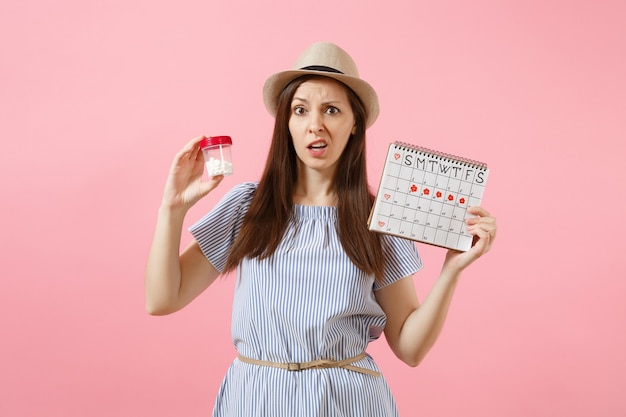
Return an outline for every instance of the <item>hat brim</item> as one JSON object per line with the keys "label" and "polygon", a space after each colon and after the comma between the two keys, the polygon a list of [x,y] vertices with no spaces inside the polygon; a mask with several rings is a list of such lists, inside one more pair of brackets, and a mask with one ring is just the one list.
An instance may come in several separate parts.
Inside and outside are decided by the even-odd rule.
{"label": "hat brim", "polygon": [[368,83],[359,78],[349,76],[339,73],[311,70],[289,70],[274,74],[267,79],[264,85],[263,92],[264,103],[268,111],[272,116],[276,117],[279,97],[283,89],[293,80],[304,75],[316,75],[334,79],[341,82],[353,90],[356,95],[361,99],[366,111],[366,128],[369,128],[375,121],[379,114],[379,105],[377,93]]}

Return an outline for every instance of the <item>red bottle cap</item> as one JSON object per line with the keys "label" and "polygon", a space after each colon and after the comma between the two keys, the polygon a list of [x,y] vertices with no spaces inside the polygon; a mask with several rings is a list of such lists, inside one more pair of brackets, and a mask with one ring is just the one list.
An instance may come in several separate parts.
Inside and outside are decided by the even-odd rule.
{"label": "red bottle cap", "polygon": [[232,140],[230,136],[210,136],[212,137],[205,138],[201,140],[199,144],[201,149],[211,146],[222,145],[232,145]]}

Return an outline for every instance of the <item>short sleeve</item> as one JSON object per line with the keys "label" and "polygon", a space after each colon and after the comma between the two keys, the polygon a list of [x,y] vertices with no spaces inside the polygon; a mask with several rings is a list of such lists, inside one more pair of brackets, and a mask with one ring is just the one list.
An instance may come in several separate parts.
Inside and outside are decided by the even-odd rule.
{"label": "short sleeve", "polygon": [[188,229],[198,243],[200,248],[208,260],[218,271],[223,272],[232,246],[239,232],[253,196],[257,188],[258,183],[247,182],[235,186],[220,200],[212,210]]}
{"label": "short sleeve", "polygon": [[382,282],[375,282],[373,290],[377,290],[393,283],[405,277],[412,275],[421,269],[423,265],[420,257],[414,242],[407,239],[387,235],[383,235],[383,247],[385,258],[385,267]]}

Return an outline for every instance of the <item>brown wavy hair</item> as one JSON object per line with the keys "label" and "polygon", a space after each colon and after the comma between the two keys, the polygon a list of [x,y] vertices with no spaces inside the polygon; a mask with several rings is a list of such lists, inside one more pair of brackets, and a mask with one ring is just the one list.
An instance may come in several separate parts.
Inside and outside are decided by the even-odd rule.
{"label": "brown wavy hair", "polygon": [[[291,114],[291,103],[296,90],[303,82],[320,77],[307,75],[298,78],[287,85],[280,95],[272,140],[264,171],[241,228],[229,255],[226,265],[226,271],[236,268],[244,257],[264,259],[272,255],[280,244],[289,221],[293,213],[293,196],[297,180],[297,157],[288,125]],[[365,108],[356,94],[348,87],[340,83],[346,89],[355,119],[355,132],[351,136],[338,162],[333,181],[333,187],[338,198],[337,211],[338,215],[337,230],[340,241],[346,253],[353,263],[365,273],[374,275],[378,281],[382,278],[384,263],[381,235],[368,231],[367,221],[374,199],[367,182],[366,157]]]}

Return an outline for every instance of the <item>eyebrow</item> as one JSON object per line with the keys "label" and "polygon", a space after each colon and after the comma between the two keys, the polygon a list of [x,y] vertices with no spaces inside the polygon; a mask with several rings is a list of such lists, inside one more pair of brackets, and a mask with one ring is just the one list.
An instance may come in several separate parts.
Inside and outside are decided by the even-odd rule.
{"label": "eyebrow", "polygon": [[[343,103],[341,100],[337,99],[335,100],[331,100],[323,102],[322,101],[322,105],[326,105],[339,103]],[[295,101],[300,101],[306,103],[308,103],[308,100],[303,98],[297,97],[293,97],[292,102]]]}

